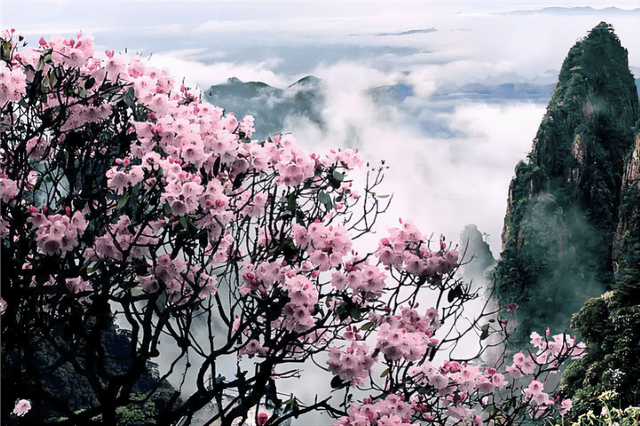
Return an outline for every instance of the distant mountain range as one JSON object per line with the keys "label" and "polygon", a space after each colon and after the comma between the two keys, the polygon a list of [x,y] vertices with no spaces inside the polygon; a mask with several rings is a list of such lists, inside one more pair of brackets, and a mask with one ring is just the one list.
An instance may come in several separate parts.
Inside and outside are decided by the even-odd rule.
{"label": "distant mountain range", "polygon": [[588,15],[595,14],[599,15],[606,14],[608,15],[613,14],[640,14],[640,8],[638,8],[627,10],[614,7],[610,7],[601,9],[595,9],[591,7],[547,7],[539,10],[527,10],[506,12],[505,14],[516,15],[520,15],[537,14],[541,13],[546,14],[569,15]]}
{"label": "distant mountain range", "polygon": [[230,78],[223,84],[212,86],[204,92],[205,100],[212,104],[234,113],[240,118],[245,115],[253,115],[256,121],[254,138],[263,139],[272,134],[285,131],[285,120],[289,117],[304,117],[323,128],[322,113],[325,103],[324,85],[321,80],[313,76],[308,76],[299,80],[283,90],[261,82],[244,82],[234,77]]}
{"label": "distant mountain range", "polygon": [[[530,80],[515,74],[505,74],[500,76],[487,78],[479,82],[457,85],[453,83],[446,84],[439,88],[427,98],[418,98],[412,85],[398,84],[378,87],[367,90],[364,94],[370,96],[375,105],[395,107],[417,120],[422,130],[427,136],[444,138],[457,136],[448,126],[448,122],[439,114],[452,112],[455,106],[463,102],[501,103],[518,101],[527,102],[548,103],[552,97],[558,74],[558,70],[548,70],[541,76]],[[324,128],[323,112],[326,106],[325,85],[322,80],[312,76],[306,76],[284,89],[277,88],[261,82],[244,82],[234,77],[221,84],[212,86],[204,92],[205,99],[210,103],[236,114],[238,118],[248,114],[256,118],[254,139],[263,139],[272,134],[295,130],[291,128],[291,119],[306,119],[317,125],[320,129]],[[636,79],[636,85],[640,88],[640,79]],[[406,98],[416,98],[410,101]]]}
{"label": "distant mountain range", "polygon": [[379,33],[374,35],[381,36],[400,36],[418,34],[422,34],[435,32],[438,30],[434,28],[430,28],[428,29],[418,29],[401,32],[395,33]]}

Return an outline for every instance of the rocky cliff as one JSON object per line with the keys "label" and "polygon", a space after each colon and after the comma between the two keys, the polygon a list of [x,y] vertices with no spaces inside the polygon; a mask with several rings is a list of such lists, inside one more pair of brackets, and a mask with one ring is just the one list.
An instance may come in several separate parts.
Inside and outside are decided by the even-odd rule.
{"label": "rocky cliff", "polygon": [[571,48],[563,64],[553,96],[534,140],[528,160],[518,163],[509,190],[508,208],[502,235],[503,251],[495,272],[495,283],[499,300],[503,304],[514,302],[521,306],[519,339],[523,342],[532,330],[550,326],[555,333],[565,330],[572,316],[588,299],[603,294],[613,283],[612,243],[625,226],[618,224],[625,161],[634,147],[634,127],[639,117],[638,91],[628,65],[628,54],[609,24],[601,22]]}
{"label": "rocky cliff", "polygon": [[622,191],[621,204],[619,212],[619,219],[613,242],[612,258],[614,270],[617,274],[619,267],[619,262],[623,253],[623,248],[629,243],[629,239],[635,227],[639,226],[640,222],[640,203],[638,199],[640,192],[640,131],[637,131],[635,141],[635,147],[627,162],[625,172],[622,179]]}
{"label": "rocky cliff", "polygon": [[599,297],[588,300],[579,312],[574,315],[570,326],[579,332],[590,350],[587,356],[571,364],[562,374],[561,394],[573,400],[573,417],[592,411],[601,412],[602,401],[598,397],[605,391],[615,391],[615,395],[609,405],[616,407],[640,406],[640,363],[640,277],[640,130],[635,136],[635,148],[627,158],[622,184],[617,226],[612,245],[612,257],[615,273],[612,290]]}

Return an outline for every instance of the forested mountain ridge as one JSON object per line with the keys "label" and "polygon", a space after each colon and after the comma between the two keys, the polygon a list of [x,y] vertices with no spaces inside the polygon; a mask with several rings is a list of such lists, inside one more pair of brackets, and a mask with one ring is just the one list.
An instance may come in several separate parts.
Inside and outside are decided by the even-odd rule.
{"label": "forested mountain ridge", "polygon": [[[529,333],[550,325],[553,332],[563,331],[571,323],[591,349],[590,355],[572,366],[563,377],[563,393],[575,398],[576,414],[597,407],[597,395],[606,390],[636,389],[640,376],[630,360],[637,359],[640,353],[637,343],[640,314],[637,294],[640,283],[637,266],[639,261],[638,228],[638,166],[640,153],[638,127],[640,115],[637,87],[628,65],[628,54],[609,24],[601,22],[571,48],[562,66],[554,93],[535,138],[528,160],[518,163],[509,190],[508,206],[502,235],[503,251],[495,272],[495,287],[501,304],[516,302],[519,306],[519,331],[514,340],[518,343],[526,341]],[[627,392],[623,404],[637,404],[638,394]]]}

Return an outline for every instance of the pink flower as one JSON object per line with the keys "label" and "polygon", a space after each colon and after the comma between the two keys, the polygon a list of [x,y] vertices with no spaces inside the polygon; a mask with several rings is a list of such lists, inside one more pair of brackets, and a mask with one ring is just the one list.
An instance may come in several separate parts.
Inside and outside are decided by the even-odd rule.
{"label": "pink flower", "polygon": [[513,365],[506,367],[506,371],[514,378],[519,378],[523,376],[523,375],[522,371],[518,368],[518,366],[514,364],[515,365]]}
{"label": "pink flower", "polygon": [[5,203],[9,203],[9,201],[18,195],[18,190],[16,182],[10,179],[6,178],[0,178],[0,199]]}
{"label": "pink flower", "polygon": [[28,400],[22,399],[16,403],[16,404],[12,413],[18,416],[24,416],[31,408],[31,404]]}
{"label": "pink flower", "polygon": [[331,284],[338,290],[343,290],[346,286],[346,278],[342,272],[338,271],[337,271],[332,274]]}
{"label": "pink flower", "polygon": [[520,366],[522,365],[526,358],[522,351],[521,351],[513,356],[513,361],[515,365]]}
{"label": "pink flower", "polygon": [[582,343],[579,343],[572,349],[571,354],[572,359],[580,359],[586,356],[587,354],[587,348],[585,344],[581,342]]}
{"label": "pink flower", "polygon": [[433,386],[437,389],[443,389],[447,386],[449,382],[447,378],[444,376],[440,374],[435,374],[429,378],[429,384]]}
{"label": "pink flower", "polygon": [[532,345],[538,348],[540,348],[543,344],[544,343],[541,335],[540,335],[536,332],[532,332],[530,336]]}
{"label": "pink flower", "polygon": [[158,291],[159,289],[159,285],[156,279],[153,275],[147,275],[143,276],[138,276],[138,280],[141,286],[146,292],[150,293],[154,293]]}
{"label": "pink flower", "polygon": [[107,186],[112,189],[118,194],[122,194],[125,188],[130,184],[130,180],[128,175],[121,171],[117,171],[114,167],[106,173],[107,178]]}
{"label": "pink flower", "polygon": [[508,382],[504,379],[504,375],[500,374],[501,373],[496,373],[491,378],[494,385],[500,388],[501,388],[508,384]]}
{"label": "pink flower", "polygon": [[249,358],[253,358],[257,354],[263,357],[267,355],[267,350],[262,346],[260,344],[256,339],[252,339],[238,351],[238,356],[240,357],[245,354],[249,356]]}
{"label": "pink flower", "polygon": [[257,418],[257,422],[258,426],[262,426],[266,424],[268,420],[268,414],[264,413],[259,413]]}
{"label": "pink flower", "polygon": [[528,375],[534,374],[536,367],[536,365],[531,356],[527,356],[519,367],[522,370],[523,374]]}
{"label": "pink flower", "polygon": [[491,381],[490,380],[485,378],[486,379],[481,379],[481,380],[477,385],[478,392],[485,393],[491,393],[493,392],[495,388],[495,384]]}
{"label": "pink flower", "polygon": [[540,394],[544,389],[544,384],[537,380],[532,380],[527,389],[525,392],[528,396],[535,396]]}
{"label": "pink flower", "polygon": [[91,284],[80,277],[74,278],[69,278],[65,280],[65,284],[69,291],[75,294],[87,291],[91,291],[93,289]]}
{"label": "pink flower", "polygon": [[563,416],[569,412],[571,410],[572,406],[572,401],[569,399],[563,399],[561,403],[560,414]]}

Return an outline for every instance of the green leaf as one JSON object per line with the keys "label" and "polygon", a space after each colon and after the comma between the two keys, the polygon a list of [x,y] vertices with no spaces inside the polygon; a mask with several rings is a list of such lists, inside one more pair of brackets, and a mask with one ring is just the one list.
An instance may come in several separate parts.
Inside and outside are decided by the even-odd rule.
{"label": "green leaf", "polygon": [[200,244],[202,248],[206,248],[208,245],[208,232],[206,231],[202,231],[198,237],[199,243]]}
{"label": "green leaf", "polygon": [[350,317],[357,321],[361,319],[362,318],[362,314],[360,310],[357,306],[354,306],[351,310]]}
{"label": "green leaf", "polygon": [[179,220],[179,222],[184,229],[186,229],[188,228],[188,224],[187,219],[185,216],[182,216]]}
{"label": "green leaf", "polygon": [[286,209],[291,212],[295,212],[295,211],[297,207],[297,198],[295,193],[293,193],[288,196],[287,197],[287,205]]}
{"label": "green leaf", "polygon": [[308,189],[312,186],[313,180],[312,178],[308,178],[305,182],[303,189]]}
{"label": "green leaf", "polygon": [[380,376],[380,378],[382,378],[386,377],[389,373],[390,372],[389,368],[388,368],[384,370]]}
{"label": "green leaf", "polygon": [[320,191],[318,195],[318,201],[325,206],[326,209],[329,210],[332,208],[332,204],[330,196],[324,191]]}
{"label": "green leaf", "polygon": [[338,389],[342,387],[344,387],[345,384],[342,379],[338,376],[334,376],[331,381],[330,384],[333,389]]}
{"label": "green leaf", "polygon": [[126,194],[118,201],[117,205],[117,209],[122,209],[127,202],[128,200],[128,194]]}
{"label": "green leaf", "polygon": [[334,170],[332,176],[333,174],[333,177],[336,181],[341,182],[344,180],[344,174],[336,170]]}
{"label": "green leaf", "polygon": [[239,173],[235,178],[233,182],[233,188],[234,190],[240,187],[246,175],[246,173]]}
{"label": "green leaf", "polygon": [[361,330],[367,331],[368,330],[373,326],[376,324],[373,322],[369,322],[361,326]]}
{"label": "green leaf", "polygon": [[135,106],[135,95],[134,88],[132,87],[131,86],[125,95],[123,100],[129,107],[134,108]]}
{"label": "green leaf", "polygon": [[452,302],[457,298],[462,296],[463,294],[462,286],[460,285],[449,291],[448,296],[447,295],[448,302]]}
{"label": "green leaf", "polygon": [[55,87],[58,81],[58,77],[57,77],[55,72],[50,72],[48,76],[51,88]]}
{"label": "green leaf", "polygon": [[489,324],[486,324],[481,327],[482,333],[481,332],[480,340],[485,340],[489,335]]}
{"label": "green leaf", "polygon": [[44,61],[44,56],[41,56],[39,60],[37,65],[36,66],[36,71],[41,71],[44,69],[45,59]]}
{"label": "green leaf", "polygon": [[8,41],[2,40],[1,53],[1,59],[7,61],[7,62],[11,61],[11,53],[12,47],[10,42]]}
{"label": "green leaf", "polygon": [[94,77],[89,77],[86,81],[84,86],[87,90],[91,89],[94,85],[96,81]]}

